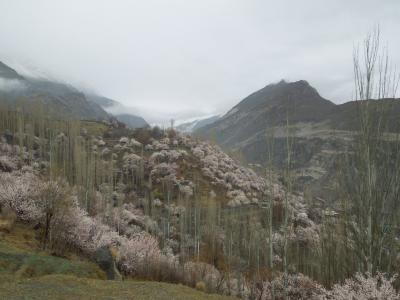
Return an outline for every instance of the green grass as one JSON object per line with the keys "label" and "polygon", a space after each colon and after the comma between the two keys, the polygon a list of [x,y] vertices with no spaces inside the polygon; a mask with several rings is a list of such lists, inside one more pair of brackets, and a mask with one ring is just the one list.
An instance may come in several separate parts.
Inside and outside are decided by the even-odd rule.
{"label": "green grass", "polygon": [[155,282],[129,281],[107,281],[91,279],[62,275],[50,275],[36,278],[10,282],[3,284],[0,283],[0,299],[10,299],[14,300],[25,299],[36,300],[57,299],[61,300],[66,299],[72,299],[76,300],[81,299],[105,300],[120,299],[151,300],[159,300],[163,299],[174,300],[221,300],[236,299],[234,298],[208,294],[180,285]]}
{"label": "green grass", "polygon": [[99,278],[103,278],[104,276],[103,272],[94,264],[86,261],[73,261],[66,259],[43,254],[39,254],[15,250],[15,249],[8,247],[2,242],[0,242],[0,275],[13,275],[18,278],[41,276],[51,274],[60,274],[73,275],[78,277]]}
{"label": "green grass", "polygon": [[[52,256],[45,252],[39,251],[31,240],[32,236],[28,234],[22,235],[18,234],[24,229],[29,230],[28,228],[18,226],[14,232],[0,239],[0,275],[12,276],[16,278],[36,277],[51,274],[72,275],[78,277],[83,277],[99,279],[105,278],[104,272],[95,264],[88,261],[76,259],[69,259]],[[29,245],[33,248],[28,249]],[[28,243],[26,245],[24,241]]]}
{"label": "green grass", "polygon": [[235,299],[229,297],[207,294],[185,286],[158,282],[129,280],[121,281],[106,281],[104,274],[94,263],[72,256],[71,259],[56,257],[40,250],[39,244],[35,237],[35,232],[27,226],[22,224],[15,224],[10,233],[0,233],[0,299],[25,299],[29,300],[78,299],[98,300],[127,299],[153,299],[184,300],[188,299],[201,300],[214,300]]}

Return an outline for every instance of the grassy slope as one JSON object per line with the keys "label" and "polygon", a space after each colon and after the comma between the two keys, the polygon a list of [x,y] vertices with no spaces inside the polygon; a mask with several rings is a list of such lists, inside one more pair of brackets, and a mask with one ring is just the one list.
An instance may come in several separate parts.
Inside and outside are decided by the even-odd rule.
{"label": "grassy slope", "polygon": [[103,272],[93,263],[76,258],[61,258],[52,256],[45,252],[39,250],[39,246],[33,230],[26,226],[18,224],[8,233],[0,233],[0,299],[38,299],[42,300],[51,299],[139,299],[166,299],[170,300],[189,299],[211,299],[220,300],[233,298],[207,294],[185,286],[179,285],[155,282],[145,282],[129,280],[121,281],[105,281]]}
{"label": "grassy slope", "polygon": [[38,299],[42,300],[47,299],[102,299],[106,300],[117,299],[133,299],[138,300],[151,299],[158,300],[156,299],[183,300],[192,299],[197,300],[210,299],[221,300],[234,298],[206,294],[184,286],[157,282],[115,281],[107,281],[84,278],[80,278],[64,275],[50,275],[27,280],[9,282],[4,284],[0,284],[0,299]]}
{"label": "grassy slope", "polygon": [[58,274],[69,275],[77,277],[81,277],[99,279],[105,278],[104,272],[99,269],[94,263],[72,257],[68,259],[52,256],[48,253],[40,250],[39,244],[35,238],[35,232],[28,227],[21,224],[16,224],[10,233],[5,234],[3,233],[0,239],[0,276],[6,277],[10,276],[16,279],[22,279],[32,277],[37,277],[52,274]]}

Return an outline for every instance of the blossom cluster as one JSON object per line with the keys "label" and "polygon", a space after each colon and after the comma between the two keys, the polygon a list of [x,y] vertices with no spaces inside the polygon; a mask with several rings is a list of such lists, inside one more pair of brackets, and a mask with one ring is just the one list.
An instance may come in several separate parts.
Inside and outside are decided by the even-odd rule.
{"label": "blossom cluster", "polygon": [[181,143],[183,143],[191,149],[191,153],[198,159],[201,165],[202,174],[210,180],[213,185],[222,187],[226,189],[228,198],[230,198],[228,206],[234,207],[253,203],[256,204],[265,192],[266,186],[265,180],[259,176],[252,170],[241,166],[218,147],[205,142],[194,141],[186,137],[184,138],[181,137]]}

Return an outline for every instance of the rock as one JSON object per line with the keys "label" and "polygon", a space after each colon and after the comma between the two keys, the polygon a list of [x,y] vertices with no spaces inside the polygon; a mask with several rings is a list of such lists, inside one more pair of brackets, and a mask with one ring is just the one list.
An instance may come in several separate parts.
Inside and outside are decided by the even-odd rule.
{"label": "rock", "polygon": [[94,259],[95,261],[103,271],[105,271],[108,280],[122,280],[122,277],[119,272],[115,264],[114,258],[109,248],[110,247],[105,246],[100,248],[99,248],[95,251],[94,255]]}

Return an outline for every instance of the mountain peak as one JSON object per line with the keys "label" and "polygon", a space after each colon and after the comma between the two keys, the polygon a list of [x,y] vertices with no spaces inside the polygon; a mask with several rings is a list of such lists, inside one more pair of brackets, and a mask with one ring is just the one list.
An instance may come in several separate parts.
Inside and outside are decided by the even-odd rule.
{"label": "mountain peak", "polygon": [[290,124],[307,123],[318,123],[326,120],[328,115],[335,109],[335,104],[321,97],[315,88],[310,85],[306,80],[301,80],[292,82],[282,81],[268,85],[245,98],[221,118],[214,123],[199,129],[196,133],[203,137],[216,136],[218,141],[221,145],[235,145],[246,141],[250,138],[257,138],[258,134],[264,135],[266,128],[278,126],[285,126],[289,120]]}
{"label": "mountain peak", "polygon": [[304,80],[301,80],[293,82],[295,84],[301,85],[303,86],[307,86],[311,87],[309,83],[307,82],[309,81]]}
{"label": "mountain peak", "polygon": [[13,69],[7,65],[0,61],[0,78],[7,79],[18,79],[20,80],[24,78],[20,75]]}
{"label": "mountain peak", "polygon": [[243,111],[258,111],[263,110],[267,107],[273,107],[280,106],[288,101],[293,102],[297,105],[315,106],[316,108],[322,106],[331,106],[335,104],[321,97],[315,88],[310,85],[306,80],[301,80],[292,82],[288,82],[283,79],[277,83],[270,84],[250,95],[244,99],[238,104],[235,106],[236,110]]}
{"label": "mountain peak", "polygon": [[311,87],[308,81],[304,80],[292,81],[288,81],[284,79],[281,79],[279,82],[267,85],[266,87],[275,86],[281,86],[281,87],[293,85],[300,86],[309,86]]}

